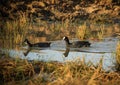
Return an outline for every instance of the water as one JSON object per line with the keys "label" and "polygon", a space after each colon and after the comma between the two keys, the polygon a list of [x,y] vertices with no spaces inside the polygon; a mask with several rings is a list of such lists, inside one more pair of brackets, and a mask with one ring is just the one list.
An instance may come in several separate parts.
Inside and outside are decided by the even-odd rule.
{"label": "water", "polygon": [[[92,42],[91,40],[91,47],[75,48],[67,48],[66,50],[65,43],[65,42],[61,40],[60,41],[56,41],[52,42],[51,47],[47,48],[35,48],[29,49],[26,47],[21,47],[21,50],[17,50],[19,51],[12,49],[13,50],[9,50],[6,52],[9,52],[10,56],[13,57],[19,57],[23,59],[34,60],[44,61],[46,62],[53,61],[64,62],[62,63],[69,61],[73,61],[77,59],[82,59],[84,58],[86,63],[90,61],[91,62],[95,65],[97,65],[100,61],[102,58],[103,62],[103,69],[105,69],[107,71],[111,71],[113,66],[114,66],[115,58],[114,59],[115,55],[116,47],[118,40],[117,38],[106,38],[102,41],[98,42]],[[5,52],[7,51],[5,50],[3,50],[1,51]]]}

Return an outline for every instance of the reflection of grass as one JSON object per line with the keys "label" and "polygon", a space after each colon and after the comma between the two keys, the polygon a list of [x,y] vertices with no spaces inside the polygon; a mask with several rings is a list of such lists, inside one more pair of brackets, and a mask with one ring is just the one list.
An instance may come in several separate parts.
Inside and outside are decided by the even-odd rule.
{"label": "reflection of grass", "polygon": [[[101,64],[97,65],[99,66],[95,66],[90,62],[89,61],[86,65],[84,58],[83,60],[76,59],[78,60],[72,62],[68,62],[64,64],[56,62],[43,62],[37,61],[29,62],[26,60],[20,60],[19,58],[13,59],[9,58],[5,58],[1,60],[0,61],[0,80],[1,84],[2,82],[10,84],[19,84],[17,83],[24,84],[39,85],[43,84],[42,85],[46,84],[47,85],[88,85],[99,85],[103,84],[108,85],[118,84],[119,81],[120,83],[120,78],[119,73],[115,72],[106,72],[101,69]],[[36,74],[37,72],[37,76]]]}

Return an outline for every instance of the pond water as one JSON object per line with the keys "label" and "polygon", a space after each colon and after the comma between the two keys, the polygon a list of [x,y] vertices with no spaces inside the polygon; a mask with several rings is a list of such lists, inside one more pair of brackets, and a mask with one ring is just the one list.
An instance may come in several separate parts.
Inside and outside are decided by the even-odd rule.
{"label": "pond water", "polygon": [[[97,42],[89,41],[91,42],[91,46],[90,47],[74,48],[66,48],[65,46],[65,42],[61,40],[52,42],[51,47],[47,48],[34,48],[30,49],[26,46],[27,47],[21,47],[21,50],[13,50],[15,49],[9,50],[3,50],[2,48],[2,52],[9,52],[9,55],[12,57],[19,57],[23,59],[33,60],[46,61],[44,62],[52,61],[56,61],[64,63],[65,62],[69,61],[73,61],[77,59],[83,59],[84,57],[85,61],[85,62],[89,62],[89,61],[93,63],[95,65],[96,65],[101,61],[99,60],[103,59],[103,69],[105,69],[107,71],[111,71],[113,66],[114,66],[115,60],[115,56],[116,46],[119,39],[115,38],[106,38],[102,41]],[[76,40],[72,40],[70,41],[74,41]]]}

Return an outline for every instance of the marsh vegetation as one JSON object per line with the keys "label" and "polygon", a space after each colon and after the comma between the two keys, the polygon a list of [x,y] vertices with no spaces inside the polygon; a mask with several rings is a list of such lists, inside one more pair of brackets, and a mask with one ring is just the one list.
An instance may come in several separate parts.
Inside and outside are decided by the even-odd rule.
{"label": "marsh vegetation", "polygon": [[[70,39],[75,38],[79,40],[89,40],[97,42],[102,41],[107,37],[117,38],[119,41],[120,31],[120,21],[119,23],[120,17],[120,0],[105,0],[107,1],[101,0],[76,0],[76,2],[73,0],[49,0],[31,1],[33,0],[27,1],[22,0],[21,2],[12,0],[6,2],[5,4],[4,0],[1,0],[0,11],[0,84],[5,84],[12,85],[10,84],[37,85],[79,85],[111,85],[120,83],[120,45],[118,41],[118,43],[115,54],[116,54],[115,59],[116,60],[114,69],[116,70],[107,72],[102,68],[102,64],[103,60],[101,59],[97,66],[91,62],[85,63],[85,59],[80,59],[73,61],[63,63],[59,62],[51,62],[35,61],[37,60],[30,61],[26,59],[21,59],[17,55],[15,59],[10,57],[9,53],[3,53],[1,49],[15,49],[19,50],[24,46],[23,41],[27,38],[33,43],[48,41],[52,41],[61,40],[64,36],[68,36]],[[107,40],[111,42],[111,39]]]}

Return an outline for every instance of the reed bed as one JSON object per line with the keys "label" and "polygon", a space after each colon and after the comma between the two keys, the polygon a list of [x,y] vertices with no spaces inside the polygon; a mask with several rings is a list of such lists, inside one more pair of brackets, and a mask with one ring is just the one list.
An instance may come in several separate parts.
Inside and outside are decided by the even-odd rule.
{"label": "reed bed", "polygon": [[0,33],[0,43],[2,44],[1,47],[6,48],[12,48],[16,46],[14,45],[22,44],[22,43],[26,37],[27,38],[33,43],[42,41],[41,39],[45,38],[44,39],[44,41],[53,41],[62,39],[62,37],[67,36],[69,36],[71,38],[77,38],[81,40],[92,39],[96,39],[101,40],[106,36],[111,34],[112,35],[117,29],[118,31],[119,25],[116,26],[118,27],[114,27],[114,24],[112,28],[111,27],[111,26],[104,24],[106,23],[102,24],[94,22],[86,21],[72,22],[72,21],[68,19],[64,21],[58,22],[51,22],[43,21],[39,20],[39,23],[37,23],[26,17],[26,14],[22,13],[20,13],[20,19],[12,21],[1,22],[2,24],[1,30]]}
{"label": "reed bed", "polygon": [[3,25],[1,29],[2,29],[0,33],[0,39],[2,42],[2,46],[0,47],[5,48],[12,48],[16,46],[14,45],[20,44],[23,40],[27,33],[28,29],[28,25],[29,25],[28,21],[28,17],[27,19],[24,14],[21,14],[20,18],[21,16],[21,18],[17,20],[13,21],[9,21],[3,22]]}

